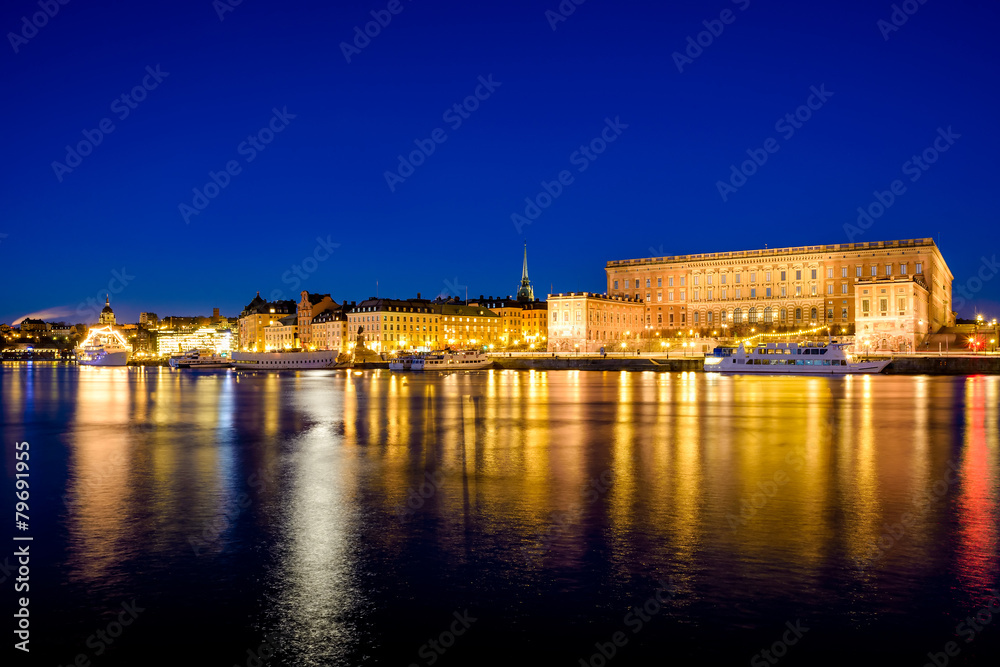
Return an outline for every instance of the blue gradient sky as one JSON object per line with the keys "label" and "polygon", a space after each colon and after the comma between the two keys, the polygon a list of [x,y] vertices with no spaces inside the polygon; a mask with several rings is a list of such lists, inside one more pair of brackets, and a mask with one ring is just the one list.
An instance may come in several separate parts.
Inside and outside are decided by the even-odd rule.
{"label": "blue gradient sky", "polygon": [[[544,12],[558,8],[558,0],[493,3],[401,0],[402,11],[348,63],[339,46],[389,1],[333,2],[244,0],[221,20],[211,0],[158,3],[95,3],[73,0],[15,52],[8,35],[1,49],[5,147],[0,174],[0,323],[39,311],[74,322],[124,268],[127,284],[111,297],[120,321],[135,321],[145,309],[164,315],[207,314],[213,306],[232,316],[256,294],[293,296],[302,288],[352,300],[381,296],[510,294],[517,288],[525,240],[536,292],[605,289],[603,265],[609,259],[849,241],[845,228],[896,178],[908,189],[856,241],[935,237],[961,286],[997,251],[996,214],[998,14],[997,4],[928,0],[886,41],[876,22],[892,14],[891,2],[800,3],[752,0],[672,3],[587,1],[553,30]],[[771,136],[781,148],[725,202],[716,184]],[[383,174],[440,127],[447,137],[411,176],[391,190]],[[510,217],[565,169],[574,179],[532,224],[517,229]],[[961,137],[914,183],[902,172],[903,164],[949,126]],[[106,117],[115,127],[61,182],[51,165]],[[187,224],[178,208],[232,159],[241,171]],[[672,57],[726,8],[735,19],[680,73]],[[823,84],[833,95],[788,139],[774,125]],[[608,117],[629,126],[581,173],[571,155],[600,134]],[[158,65],[167,75],[124,120],[110,106]],[[442,116],[491,75],[500,84],[456,130]],[[238,146],[269,123],[275,107],[295,116],[251,162]],[[1000,316],[1000,276],[984,282],[959,315],[970,315],[977,305]],[[37,1],[9,0],[0,12],[3,33],[21,32],[22,17],[39,11]],[[318,248],[317,237],[337,246],[302,279],[292,272]]]}

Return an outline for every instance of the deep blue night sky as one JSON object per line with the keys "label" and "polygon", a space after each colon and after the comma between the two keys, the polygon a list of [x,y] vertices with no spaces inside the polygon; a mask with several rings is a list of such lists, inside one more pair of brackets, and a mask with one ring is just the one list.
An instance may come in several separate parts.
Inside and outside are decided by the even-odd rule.
{"label": "deep blue night sky", "polygon": [[[587,0],[553,30],[545,11],[558,11],[559,0],[472,2],[400,0],[401,12],[347,62],[341,46],[390,1],[328,2],[245,0],[219,17],[223,0],[142,3],[69,1],[36,32],[21,20],[39,11],[38,0],[7,0],[0,12],[4,132],[0,221],[0,323],[43,311],[53,320],[87,321],[86,306],[125,270],[111,299],[120,321],[136,321],[141,310],[165,315],[208,314],[213,306],[233,316],[255,295],[293,297],[302,288],[352,300],[381,296],[512,294],[516,290],[525,240],[536,293],[605,289],[604,264],[609,259],[848,241],[858,210],[900,178],[907,189],[856,241],[935,237],[960,287],[997,251],[996,233],[998,8],[995,3],[928,0],[885,38],[877,22],[891,20],[891,2],[810,3],[719,0],[675,3]],[[780,148],[723,201],[717,183],[772,137]],[[574,179],[530,224],[517,227],[511,218],[565,169]],[[385,173],[440,128],[446,139],[403,181],[388,185]],[[903,166],[949,128],[959,137],[913,182]],[[231,161],[239,172],[195,215],[184,216],[179,206],[200,203],[193,194]],[[70,172],[54,166],[104,119],[115,127]],[[792,133],[775,123],[810,99],[811,86],[833,93]],[[959,316],[981,307],[1000,315],[1000,278],[986,281]],[[683,52],[708,22],[723,31],[679,70],[672,53]],[[591,160],[573,152],[602,134],[607,119],[623,124],[605,151]],[[293,116],[261,151],[241,144],[271,123],[275,109]],[[482,98],[466,119],[444,112],[478,90]],[[134,109],[115,99],[147,82]],[[339,245],[311,264],[319,239]]]}

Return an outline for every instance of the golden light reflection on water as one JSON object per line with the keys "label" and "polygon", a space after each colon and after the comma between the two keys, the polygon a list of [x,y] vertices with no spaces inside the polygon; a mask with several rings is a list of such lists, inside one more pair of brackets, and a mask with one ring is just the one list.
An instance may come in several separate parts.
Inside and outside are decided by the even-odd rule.
{"label": "golden light reflection on water", "polygon": [[[280,549],[276,604],[291,620],[304,647],[352,630],[343,619],[366,604],[356,573],[366,568],[365,552],[404,560],[415,544],[432,545],[436,557],[457,565],[482,557],[517,576],[546,580],[585,572],[598,553],[620,583],[641,571],[711,588],[742,580],[753,591],[780,577],[783,589],[800,595],[834,570],[843,581],[867,582],[884,572],[920,577],[954,565],[962,588],[973,592],[996,580],[998,555],[1000,377],[900,377],[794,378],[642,373],[502,371],[446,374],[395,374],[383,371],[189,376],[155,369],[80,369],[73,382],[54,383],[35,373],[3,371],[3,419],[13,424],[33,397],[74,392],[71,420],[66,424],[68,521],[73,576],[95,581],[113,579],[124,549],[164,552],[186,548],[187,535],[225,512],[225,505],[243,490],[252,494],[254,519],[276,533]],[[960,476],[942,501],[930,504],[889,548],[873,553],[886,531],[945,475],[952,459]],[[280,481],[249,489],[247,474],[266,470]],[[880,586],[897,600],[916,594],[889,580]],[[442,480],[425,499],[413,496],[430,474]],[[213,554],[234,548],[227,524]],[[607,471],[613,481],[598,493],[592,482]]]}
{"label": "golden light reflection on water", "polygon": [[970,377],[965,386],[964,437],[959,468],[962,480],[959,498],[959,543],[957,548],[959,575],[973,599],[981,599],[989,588],[995,588],[1000,570],[997,510],[1000,485],[1000,461],[998,457],[998,432],[1000,396],[1000,378],[993,376]]}

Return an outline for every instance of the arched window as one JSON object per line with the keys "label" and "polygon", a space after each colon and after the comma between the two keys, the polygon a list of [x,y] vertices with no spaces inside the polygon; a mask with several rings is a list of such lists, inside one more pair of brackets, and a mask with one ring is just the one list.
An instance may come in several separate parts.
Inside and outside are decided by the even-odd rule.
{"label": "arched window", "polygon": [[815,322],[818,318],[818,314],[817,307],[816,309],[815,307],[811,309],[811,320]]}
{"label": "arched window", "polygon": [[795,311],[795,319],[797,320],[801,320],[802,318],[802,312],[801,308],[796,308]]}
{"label": "arched window", "polygon": [[733,321],[736,325],[742,323],[742,311],[739,307],[733,310]]}
{"label": "arched window", "polygon": [[773,321],[773,312],[771,307],[764,307],[764,324],[771,324]]}
{"label": "arched window", "polygon": [[749,321],[752,325],[757,323],[757,311],[756,307],[751,307],[749,310]]}
{"label": "arched window", "polygon": [[780,318],[781,322],[785,322],[787,319],[787,310],[783,308],[780,311]]}

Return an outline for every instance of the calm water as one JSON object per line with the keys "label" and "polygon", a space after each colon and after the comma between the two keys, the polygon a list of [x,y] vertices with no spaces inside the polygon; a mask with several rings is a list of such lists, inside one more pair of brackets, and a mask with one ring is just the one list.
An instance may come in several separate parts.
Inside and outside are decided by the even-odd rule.
{"label": "calm water", "polygon": [[[760,651],[783,664],[923,664],[955,640],[960,652],[948,664],[984,664],[999,655],[1000,617],[973,630],[957,624],[985,608],[999,583],[1000,377],[945,378],[885,376],[845,378],[722,377],[703,374],[488,371],[449,375],[330,371],[269,374],[6,364],[0,370],[0,423],[5,451],[5,512],[13,511],[14,441],[30,442],[31,664],[70,664],[81,652],[96,665],[188,664],[249,665],[265,640],[278,652],[271,665],[413,665],[544,664],[771,664]],[[10,574],[3,586],[8,609],[14,608]]]}

